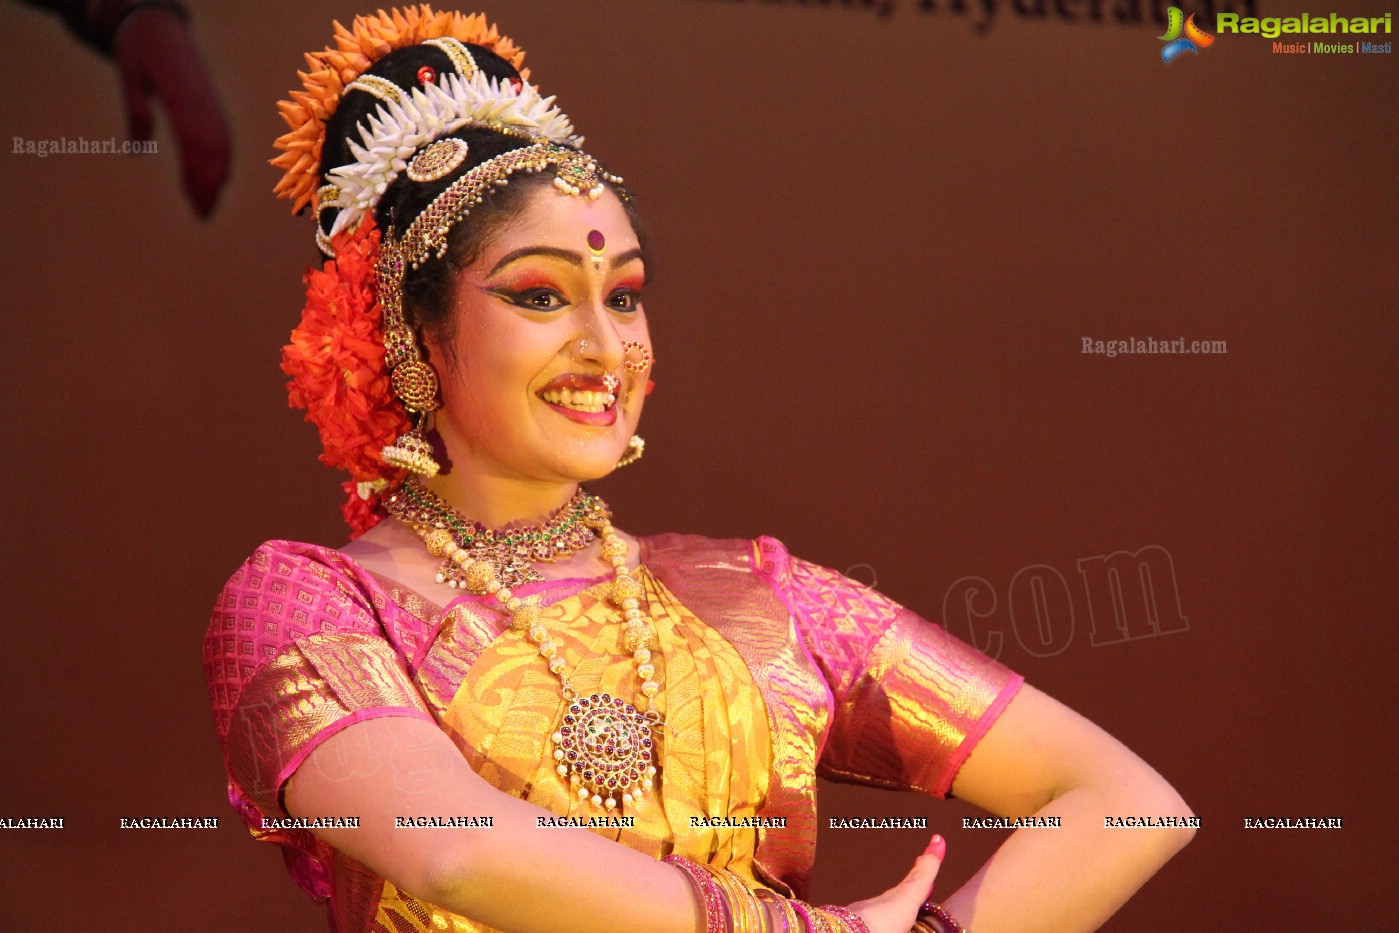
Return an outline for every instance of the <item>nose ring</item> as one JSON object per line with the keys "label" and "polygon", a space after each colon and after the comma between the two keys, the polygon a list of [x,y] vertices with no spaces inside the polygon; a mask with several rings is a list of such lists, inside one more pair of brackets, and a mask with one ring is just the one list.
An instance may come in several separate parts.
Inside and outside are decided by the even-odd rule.
{"label": "nose ring", "polygon": [[639,342],[635,341],[626,341],[621,344],[624,351],[623,365],[630,373],[643,373],[651,366],[653,362],[649,349]]}

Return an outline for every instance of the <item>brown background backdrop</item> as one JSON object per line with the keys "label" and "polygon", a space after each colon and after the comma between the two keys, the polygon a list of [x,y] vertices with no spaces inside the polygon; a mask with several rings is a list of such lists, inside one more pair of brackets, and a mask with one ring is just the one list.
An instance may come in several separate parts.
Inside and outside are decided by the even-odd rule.
{"label": "brown background backdrop", "polygon": [[[1123,739],[1171,779],[1204,820],[1198,839],[1109,924],[1109,931],[1376,929],[1387,912],[1381,839],[1393,839],[1390,673],[1395,659],[1395,319],[1399,310],[1396,77],[1394,56],[1272,56],[1267,40],[1226,35],[1199,56],[1162,64],[1158,26],[1001,17],[985,36],[965,17],[898,0],[884,17],[856,5],[753,2],[500,3],[489,12],[529,51],[536,78],[638,192],[654,233],[656,278],[647,300],[660,363],[646,421],[647,459],[602,487],[629,531],[780,536],[795,553],[849,571],[935,619],[959,580],[981,578],[982,630],[1003,632],[1001,658]],[[211,223],[194,221],[178,190],[175,145],[163,134],[157,156],[15,156],[9,139],[122,135],[124,122],[110,65],[72,43],[54,18],[0,4],[5,92],[3,343],[6,411],[0,816],[64,816],[64,831],[0,832],[0,926],[13,930],[307,931],[324,928],[318,911],[287,881],[276,853],[251,842],[225,803],[198,652],[212,598],[226,576],[263,538],[340,542],[337,477],[315,462],[315,433],[285,406],[277,352],[297,318],[310,229],[271,197],[270,140],[281,130],[272,105],[292,84],[302,51],[328,41],[330,19],[361,12],[354,3],[192,5],[236,135],[235,174]],[[1154,545],[1170,554],[1188,631],[1095,648],[1077,560]],[[925,841],[918,831],[825,834],[816,897],[851,900],[887,886]],[[958,828],[964,806],[827,786],[821,815],[927,814],[951,842],[944,890],[966,877],[1004,833]],[[1013,637],[1009,590],[1017,571],[1036,564],[1055,568],[1075,596],[1049,617],[1060,649],[1038,657]],[[1081,354],[1082,336],[1226,339],[1227,356],[1105,358]],[[217,832],[119,831],[122,816],[221,816]],[[1244,831],[1245,816],[1343,816],[1342,831]],[[1345,13],[1381,15],[1380,5],[1338,4]],[[1276,2],[1260,12],[1332,11]]]}

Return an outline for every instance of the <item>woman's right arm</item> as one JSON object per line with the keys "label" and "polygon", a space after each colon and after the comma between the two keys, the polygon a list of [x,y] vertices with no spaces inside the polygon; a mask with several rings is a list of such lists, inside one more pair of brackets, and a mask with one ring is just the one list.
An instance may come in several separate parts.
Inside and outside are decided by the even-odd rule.
{"label": "woman's right arm", "polygon": [[[645,930],[694,933],[700,910],[681,871],[580,828],[536,828],[536,817],[551,814],[495,789],[471,770],[458,748],[437,725],[391,638],[398,632],[375,612],[376,582],[336,552],[299,543],[274,541],[262,545],[232,576],[217,601],[205,645],[205,664],[217,727],[229,770],[231,800],[251,826],[285,810],[297,817],[359,817],[359,828],[313,830],[323,841],[415,897],[512,933],[544,933],[566,927],[578,931]],[[395,817],[492,816],[492,828],[396,828]]]}
{"label": "woman's right arm", "polygon": [[[497,790],[473,772],[450,739],[428,720],[388,716],[357,723],[333,735],[314,749],[286,783],[286,810],[299,818],[360,816],[360,827],[315,830],[324,841],[406,892],[448,910],[510,933],[556,933],[564,923],[572,933],[614,933],[619,930],[695,933],[704,928],[702,911],[686,877],[677,869],[582,828],[539,828],[535,818],[554,814]],[[859,906],[875,933],[905,933],[929,891],[941,861],[931,852],[918,860],[909,876],[889,891]],[[395,817],[492,816],[491,828],[395,828]]]}
{"label": "woman's right arm", "polygon": [[[689,933],[702,929],[700,909],[682,872],[582,828],[539,828],[535,818],[554,814],[497,790],[473,772],[450,739],[428,720],[389,716],[357,723],[324,740],[300,766],[286,785],[286,810],[297,818],[359,816],[359,828],[315,830],[324,841],[413,896],[510,933],[553,933],[565,917],[569,929],[580,933],[613,933],[620,929]],[[491,816],[491,828],[395,828],[395,817]]]}

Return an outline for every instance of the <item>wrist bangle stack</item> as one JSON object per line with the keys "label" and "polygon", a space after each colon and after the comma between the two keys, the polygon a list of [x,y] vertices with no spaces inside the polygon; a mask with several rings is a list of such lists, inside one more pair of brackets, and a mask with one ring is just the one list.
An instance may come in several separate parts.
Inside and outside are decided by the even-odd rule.
{"label": "wrist bangle stack", "polygon": [[[785,898],[765,889],[753,890],[734,872],[699,863],[673,853],[662,860],[682,871],[697,894],[704,913],[704,933],[871,933],[864,920],[845,906],[829,905],[818,908],[799,900]],[[766,905],[774,907],[771,914]],[[782,930],[776,928],[779,919]]]}
{"label": "wrist bangle stack", "polygon": [[817,908],[806,904],[806,915],[810,924],[809,929],[811,933],[839,933],[826,913]]}
{"label": "wrist bangle stack", "polygon": [[923,905],[923,915],[917,920],[911,933],[970,933],[944,908],[940,905],[929,902]]}
{"label": "wrist bangle stack", "polygon": [[820,933],[821,929],[812,915],[813,908],[802,901],[793,899],[788,902],[795,913],[800,919],[803,926],[799,928],[809,933]]}
{"label": "wrist bangle stack", "polygon": [[817,909],[833,916],[849,933],[870,933],[868,926],[862,918],[844,906],[832,905],[827,905]]}
{"label": "wrist bangle stack", "polygon": [[807,928],[803,926],[801,920],[794,907],[793,902],[766,889],[759,889],[755,894],[760,902],[773,905],[781,915],[783,929],[782,933],[803,933]]}
{"label": "wrist bangle stack", "polygon": [[675,867],[682,871],[697,893],[704,911],[706,933],[727,933],[722,893],[706,871],[694,862],[681,856],[671,854],[665,857],[662,861]]}
{"label": "wrist bangle stack", "polygon": [[766,919],[766,914],[752,890],[730,871],[703,864],[701,868],[709,873],[719,888],[726,894],[731,933],[770,933]]}

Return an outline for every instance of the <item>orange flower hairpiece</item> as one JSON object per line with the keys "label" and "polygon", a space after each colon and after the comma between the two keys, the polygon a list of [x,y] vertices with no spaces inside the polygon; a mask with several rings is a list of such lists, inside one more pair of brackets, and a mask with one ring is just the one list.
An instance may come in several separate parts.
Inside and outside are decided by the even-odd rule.
{"label": "orange flower hairpiece", "polygon": [[282,153],[270,162],[286,172],[275,187],[276,195],[293,201],[293,214],[312,203],[319,185],[321,155],[326,123],[334,113],[345,88],[389,52],[434,38],[448,37],[487,48],[513,65],[526,80],[529,72],[521,67],[525,53],[480,14],[437,13],[427,3],[354,18],[349,30],[335,21],[335,46],[305,54],[309,70],[298,72],[304,90],[290,92],[291,99],[279,102],[279,113],[291,129],[274,143]]}
{"label": "orange flower hairpiece", "polygon": [[403,473],[385,464],[379,451],[411,427],[406,411],[394,398],[384,348],[382,309],[376,294],[374,270],[380,252],[380,232],[370,216],[355,229],[332,238],[336,258],[326,261],[320,269],[308,268],[305,278],[307,293],[301,321],[282,352],[282,369],[292,380],[287,384],[290,406],[306,409],[305,419],[316,425],[324,449],[319,459],[327,465],[348,472],[347,501],[342,510],[355,536],[378,522],[377,507],[381,494],[401,480]]}

